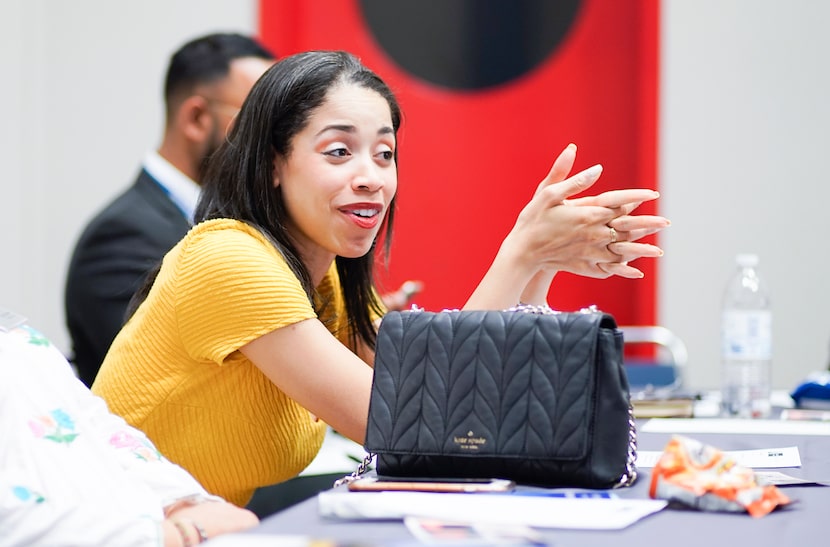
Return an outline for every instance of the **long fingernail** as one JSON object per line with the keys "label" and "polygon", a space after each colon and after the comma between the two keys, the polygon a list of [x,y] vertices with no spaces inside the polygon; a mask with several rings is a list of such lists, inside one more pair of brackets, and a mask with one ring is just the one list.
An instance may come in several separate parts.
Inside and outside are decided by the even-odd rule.
{"label": "long fingernail", "polygon": [[598,164],[591,167],[584,172],[585,177],[593,179],[599,176],[603,169],[602,164]]}

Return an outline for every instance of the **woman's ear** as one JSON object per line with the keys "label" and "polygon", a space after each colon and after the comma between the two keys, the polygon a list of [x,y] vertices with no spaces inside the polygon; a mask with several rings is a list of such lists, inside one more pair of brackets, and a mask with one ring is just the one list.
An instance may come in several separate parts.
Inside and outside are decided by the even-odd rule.
{"label": "woman's ear", "polygon": [[273,176],[272,183],[275,188],[279,186],[280,182],[280,165],[279,156],[275,154],[273,161]]}

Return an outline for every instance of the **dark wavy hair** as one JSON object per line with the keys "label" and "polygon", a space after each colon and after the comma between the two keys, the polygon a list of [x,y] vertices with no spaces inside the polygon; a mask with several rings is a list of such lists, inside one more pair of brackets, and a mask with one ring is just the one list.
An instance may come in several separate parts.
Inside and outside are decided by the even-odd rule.
{"label": "dark wavy hair", "polygon": [[[280,251],[293,272],[301,282],[311,302],[315,303],[314,289],[309,273],[287,233],[285,223],[288,215],[280,188],[273,185],[275,156],[289,157],[294,136],[306,126],[310,117],[324,102],[330,90],[343,83],[356,85],[375,91],[385,99],[389,106],[394,131],[396,135],[401,123],[401,111],[394,94],[381,78],[367,68],[352,54],[341,51],[310,51],[284,58],[271,67],[257,82],[246,99],[227,139],[210,161],[195,215],[195,222],[220,218],[231,218],[246,222],[266,235]],[[371,317],[383,312],[374,289],[373,272],[377,239],[367,254],[358,258],[336,257],[336,265],[342,288],[353,343],[359,337],[373,348],[377,334]],[[393,198],[379,236],[384,242],[384,257],[388,257],[396,202]],[[315,304],[319,313],[325,303]]]}

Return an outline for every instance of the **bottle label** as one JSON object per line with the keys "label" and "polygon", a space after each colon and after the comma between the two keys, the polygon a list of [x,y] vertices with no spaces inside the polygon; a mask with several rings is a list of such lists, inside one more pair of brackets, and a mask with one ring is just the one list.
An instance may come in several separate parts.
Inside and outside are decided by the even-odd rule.
{"label": "bottle label", "polygon": [[722,354],[724,358],[731,359],[754,360],[764,360],[771,359],[772,353],[772,315],[770,310],[729,310],[723,312],[722,327]]}

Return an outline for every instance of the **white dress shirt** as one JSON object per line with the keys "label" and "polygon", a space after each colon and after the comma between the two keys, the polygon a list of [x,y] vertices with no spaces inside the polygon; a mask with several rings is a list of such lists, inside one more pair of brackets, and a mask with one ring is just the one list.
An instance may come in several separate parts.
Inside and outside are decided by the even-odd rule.
{"label": "white dress shirt", "polygon": [[149,151],[145,157],[143,164],[143,168],[159,183],[173,203],[180,209],[187,220],[193,225],[193,218],[200,192],[200,186],[194,181],[180,171],[155,151]]}

